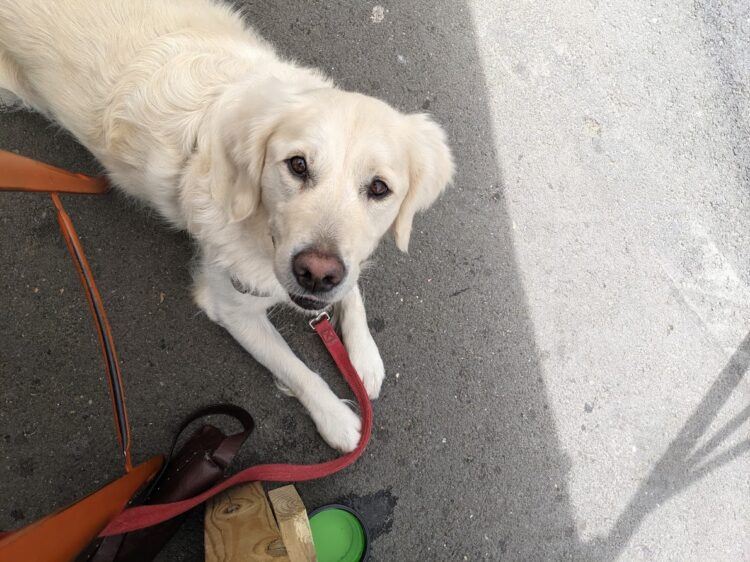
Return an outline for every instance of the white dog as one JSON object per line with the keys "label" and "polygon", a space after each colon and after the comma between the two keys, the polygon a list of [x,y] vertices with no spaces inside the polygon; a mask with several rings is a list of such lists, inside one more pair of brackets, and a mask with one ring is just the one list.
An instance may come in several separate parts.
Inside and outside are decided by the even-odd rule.
{"label": "white dog", "polygon": [[357,284],[360,269],[389,228],[400,250],[407,250],[414,213],[430,206],[451,180],[455,166],[442,129],[423,114],[404,115],[372,97],[339,90],[321,73],[285,61],[232,10],[209,0],[0,0],[0,92],[48,116],[68,130],[102,162],[116,186],[156,208],[170,223],[187,230],[198,242],[201,251],[194,292],[196,301],[212,320],[222,325],[306,407],[325,441],[342,452],[354,449],[360,436],[360,419],[320,378],[296,357],[266,317],[267,308],[285,301],[307,311],[318,311],[337,303],[344,343],[372,398],[378,397],[385,367],[367,326],[363,302]]}

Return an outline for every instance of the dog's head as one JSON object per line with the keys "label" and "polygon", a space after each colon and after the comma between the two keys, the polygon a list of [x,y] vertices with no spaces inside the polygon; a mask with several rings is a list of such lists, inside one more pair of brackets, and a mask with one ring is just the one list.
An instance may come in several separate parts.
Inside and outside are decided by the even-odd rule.
{"label": "dog's head", "polygon": [[325,88],[284,96],[252,96],[244,103],[237,97],[217,137],[211,173],[212,196],[224,208],[228,221],[243,221],[262,208],[268,217],[274,248],[274,273],[297,306],[315,311],[340,299],[356,284],[362,266],[389,228],[399,249],[407,251],[414,215],[431,205],[452,179],[454,165],[443,130],[425,114],[405,115],[371,97],[330,88]]}

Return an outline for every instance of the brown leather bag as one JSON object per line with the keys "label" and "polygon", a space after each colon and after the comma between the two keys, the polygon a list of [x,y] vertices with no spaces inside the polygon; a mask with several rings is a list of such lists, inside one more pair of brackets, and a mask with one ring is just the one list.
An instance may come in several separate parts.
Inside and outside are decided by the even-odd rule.
{"label": "brown leather bag", "polygon": [[[192,497],[204,491],[223,479],[227,469],[241,446],[253,430],[254,422],[249,413],[240,407],[229,405],[216,405],[199,410],[183,421],[172,446],[173,451],[182,432],[193,422],[202,417],[219,414],[233,417],[243,425],[243,431],[227,436],[215,426],[207,424],[199,428],[176,454],[170,453],[170,458],[161,473],[135,503],[143,505],[172,502]],[[151,527],[125,534],[98,539],[77,558],[77,562],[148,562],[154,558],[183,522],[185,516],[180,516]]]}

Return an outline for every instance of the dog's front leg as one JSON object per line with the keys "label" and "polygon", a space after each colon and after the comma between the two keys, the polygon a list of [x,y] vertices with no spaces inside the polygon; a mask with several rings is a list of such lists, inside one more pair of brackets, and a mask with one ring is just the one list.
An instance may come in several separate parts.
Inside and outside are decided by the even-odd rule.
{"label": "dog's front leg", "polygon": [[385,374],[382,358],[369,330],[364,304],[359,288],[355,287],[338,303],[338,311],[340,315],[340,323],[344,342],[353,364],[362,378],[370,398],[374,399],[378,397]]}
{"label": "dog's front leg", "polygon": [[212,320],[226,328],[232,335],[254,358],[268,369],[307,409],[321,435],[329,445],[343,452],[349,452],[355,448],[360,438],[361,422],[357,415],[341,400],[335,395],[324,380],[316,373],[310,370],[293,352],[266,316],[265,311],[270,299],[241,294],[233,289],[227,277],[221,279],[213,278],[208,280],[205,275],[197,283],[195,294],[196,300]]}

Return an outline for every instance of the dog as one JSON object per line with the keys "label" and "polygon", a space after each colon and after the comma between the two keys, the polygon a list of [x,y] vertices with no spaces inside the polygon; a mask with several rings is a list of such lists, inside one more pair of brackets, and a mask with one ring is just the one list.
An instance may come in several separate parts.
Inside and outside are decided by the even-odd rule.
{"label": "dog", "polygon": [[383,362],[369,330],[358,280],[363,265],[389,230],[400,250],[407,251],[414,214],[429,207],[452,181],[455,166],[443,129],[425,114],[404,114],[372,97],[339,89],[322,73],[281,58],[231,7],[208,0],[46,0],[42,2],[0,0],[0,89],[5,103],[16,103],[40,112],[66,129],[101,162],[114,186],[154,208],[172,225],[188,231],[199,247],[193,298],[210,319],[224,327],[250,354],[273,374],[279,386],[302,402],[327,444],[345,453],[354,449],[360,438],[361,420],[329,387],[292,352],[265,314],[270,307],[285,302],[308,314],[335,306],[344,343],[372,399],[378,397],[385,374]]}

